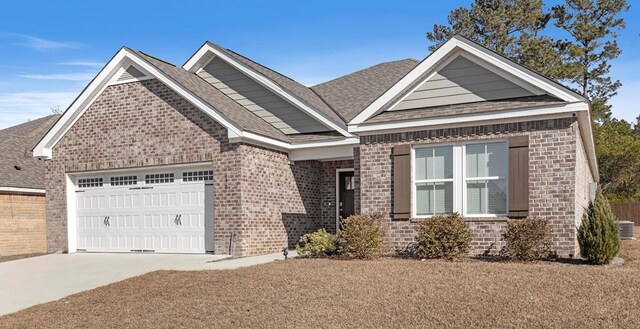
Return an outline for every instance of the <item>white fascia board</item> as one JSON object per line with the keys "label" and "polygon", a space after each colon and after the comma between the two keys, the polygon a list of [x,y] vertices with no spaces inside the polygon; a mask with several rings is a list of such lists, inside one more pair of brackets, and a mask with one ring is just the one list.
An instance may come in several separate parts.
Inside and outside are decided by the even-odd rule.
{"label": "white fascia board", "polygon": [[292,161],[317,160],[325,161],[334,160],[349,159],[353,159],[353,153],[354,145],[343,145],[341,146],[333,146],[327,147],[311,148],[292,150],[289,154],[289,160]]}
{"label": "white fascia board", "polygon": [[583,102],[569,103],[563,106],[531,108],[527,109],[517,109],[502,111],[489,112],[474,114],[421,119],[406,120],[383,123],[375,123],[349,126],[349,131],[354,133],[365,134],[375,134],[392,131],[414,131],[420,129],[433,129],[443,127],[454,127],[483,125],[490,123],[501,123],[522,121],[522,119],[531,117],[550,118],[567,117],[582,111],[589,111],[588,103]]}
{"label": "white fascia board", "polygon": [[440,62],[458,50],[463,50],[490,64],[503,71],[510,73],[515,77],[528,83],[558,98],[567,102],[573,102],[584,101],[584,98],[566,88],[562,87],[539,75],[470,41],[458,36],[454,36],[421,62],[412,70],[355,117],[349,123],[349,125],[357,125],[362,123],[374,115],[386,104],[418,79],[421,75],[437,67]]}
{"label": "white fascia board", "polygon": [[582,139],[582,143],[585,148],[585,152],[587,156],[589,163],[591,172],[595,182],[599,182],[600,177],[595,146],[594,136],[592,126],[592,121],[590,111],[579,112],[577,117],[580,130],[580,135],[582,135],[578,137]]}
{"label": "white fascia board", "polygon": [[123,47],[69,107],[62,116],[36,146],[33,151],[34,157],[39,157],[52,158],[52,149],[55,145],[109,85],[109,81],[118,70],[124,65],[130,62],[134,63],[152,76],[158,79],[188,101],[200,109],[226,128],[230,137],[241,135],[241,130],[211,107],[166,75],[152,65],[129,50]]}
{"label": "white fascia board", "polygon": [[4,187],[0,186],[0,192],[10,193],[25,194],[40,194],[44,195],[46,192],[46,190],[42,189],[25,188],[15,187]]}
{"label": "white fascia board", "polygon": [[327,118],[321,113],[313,109],[305,104],[273,82],[271,80],[247,67],[242,63],[240,63],[234,59],[219,51],[207,43],[200,48],[183,67],[186,71],[194,72],[201,68],[196,66],[201,58],[210,52],[258,83],[275,93],[285,100],[301,110],[329,128],[339,132],[346,137],[353,137],[349,132],[337,125]]}
{"label": "white fascia board", "polygon": [[269,147],[270,148],[275,148],[282,151],[288,151],[304,149],[310,149],[326,147],[330,147],[350,145],[351,146],[359,144],[360,139],[357,137],[347,138],[335,141],[316,142],[296,143],[290,143],[278,140],[253,133],[245,131],[241,135],[234,138],[230,138],[230,142],[245,142],[252,144]]}

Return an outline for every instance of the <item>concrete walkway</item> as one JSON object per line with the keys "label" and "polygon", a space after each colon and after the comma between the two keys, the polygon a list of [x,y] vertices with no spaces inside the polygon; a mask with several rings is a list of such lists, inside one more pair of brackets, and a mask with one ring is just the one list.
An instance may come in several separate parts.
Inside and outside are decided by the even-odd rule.
{"label": "concrete walkway", "polygon": [[[0,316],[39,304],[60,299],[69,295],[92,289],[139,275],[158,270],[215,270],[232,269],[261,264],[284,258],[281,253],[241,258],[231,258],[225,255],[189,255],[167,254],[123,254],[101,253],[79,253],[75,254],[54,254],[0,263]],[[295,252],[290,252],[291,257],[295,257]]]}

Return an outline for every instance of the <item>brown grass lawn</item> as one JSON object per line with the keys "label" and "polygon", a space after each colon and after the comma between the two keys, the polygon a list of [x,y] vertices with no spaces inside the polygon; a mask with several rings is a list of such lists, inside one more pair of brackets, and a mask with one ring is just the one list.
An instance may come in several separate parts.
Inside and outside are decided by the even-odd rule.
{"label": "brown grass lawn", "polygon": [[425,261],[391,259],[376,261],[296,260],[282,261],[238,270],[185,272],[171,271],[154,272],[32,308],[0,318],[0,328],[118,328],[195,327],[230,328],[368,328],[449,327],[512,328],[516,327],[549,328],[640,327],[640,241],[625,242],[621,254],[630,259],[622,268],[596,268],[589,266],[509,263]]}

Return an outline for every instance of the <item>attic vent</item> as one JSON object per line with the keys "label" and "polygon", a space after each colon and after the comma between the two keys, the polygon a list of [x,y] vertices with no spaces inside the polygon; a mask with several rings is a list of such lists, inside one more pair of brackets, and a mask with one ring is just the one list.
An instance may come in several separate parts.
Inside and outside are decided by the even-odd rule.
{"label": "attic vent", "polygon": [[620,234],[620,238],[623,240],[630,240],[634,239],[634,222],[628,221],[618,221],[619,230]]}
{"label": "attic vent", "polygon": [[119,78],[118,80],[119,82],[123,81],[132,80],[143,78],[145,77],[145,74],[131,65],[125,71]]}

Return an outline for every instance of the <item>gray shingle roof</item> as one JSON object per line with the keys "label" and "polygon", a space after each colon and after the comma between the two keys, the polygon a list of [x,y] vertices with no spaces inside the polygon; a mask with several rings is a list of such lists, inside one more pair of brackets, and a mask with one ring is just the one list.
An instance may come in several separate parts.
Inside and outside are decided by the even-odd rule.
{"label": "gray shingle roof", "polygon": [[152,65],[170,77],[178,83],[193,93],[242,129],[248,131],[268,137],[287,142],[289,141],[286,135],[236,102],[197,75],[180,68],[139,51],[131,50]]}
{"label": "gray shingle roof", "polygon": [[[60,115],[51,115],[46,117],[35,120],[15,126],[0,130],[0,187],[11,187],[41,189],[45,189],[44,178],[45,170],[44,161],[33,157],[31,151],[40,140],[49,130],[58,119]],[[19,171],[15,166],[21,167]]]}
{"label": "gray shingle roof", "polygon": [[563,101],[548,95],[541,95],[499,100],[486,101],[470,103],[438,106],[419,109],[392,111],[383,112],[365,121],[364,123],[379,123],[408,120],[423,119],[455,115],[462,115],[514,109],[564,104]]}
{"label": "gray shingle roof", "polygon": [[305,104],[319,111],[326,118],[340,127],[346,130],[346,122],[324,101],[311,89],[301,84],[290,78],[264,66],[231,50],[222,47],[214,43],[208,42],[209,45],[226,54],[232,57],[240,62],[250,69],[266,77]]}
{"label": "gray shingle roof", "polygon": [[410,71],[417,66],[419,62],[413,58],[395,61],[382,63],[311,87],[319,95],[341,115],[347,122],[350,121],[369,105],[403,77]]}

